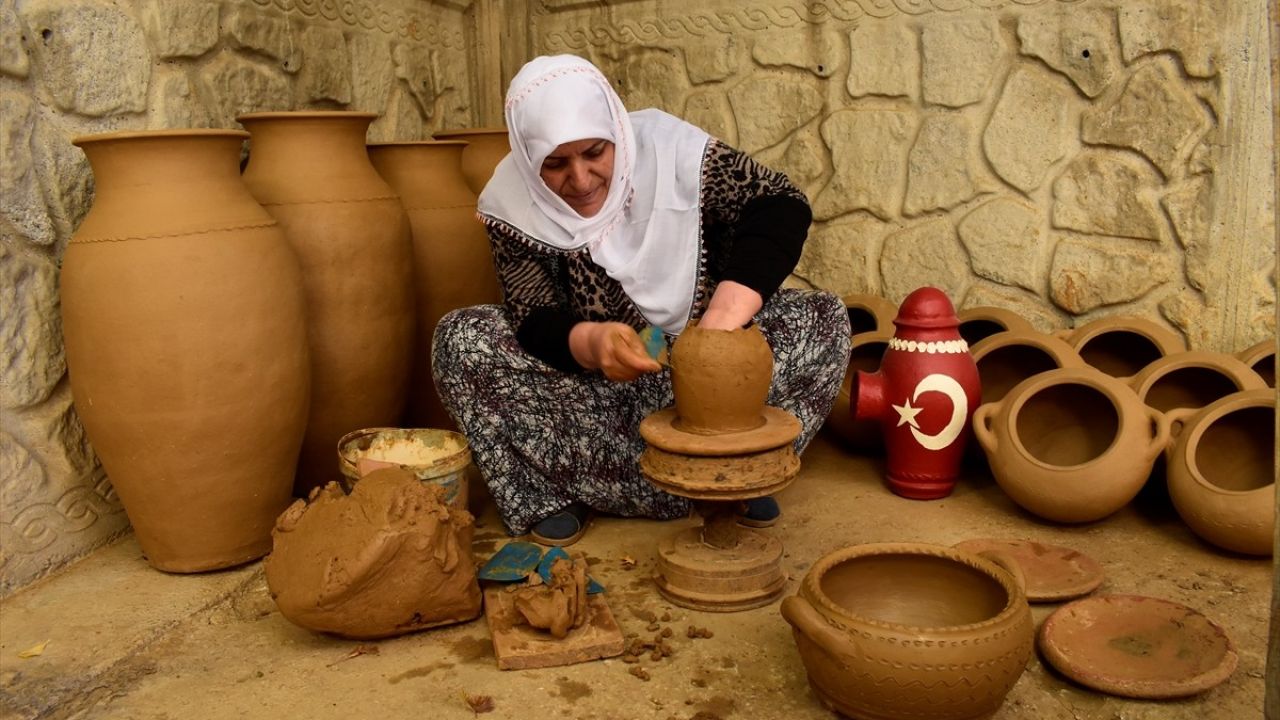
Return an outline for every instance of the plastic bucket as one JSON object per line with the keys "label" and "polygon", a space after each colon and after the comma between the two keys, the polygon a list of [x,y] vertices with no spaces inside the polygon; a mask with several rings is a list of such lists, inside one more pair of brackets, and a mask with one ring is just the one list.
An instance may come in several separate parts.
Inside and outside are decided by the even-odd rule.
{"label": "plastic bucket", "polygon": [[454,507],[467,510],[468,501],[468,468],[471,464],[471,452],[466,437],[458,432],[440,429],[404,428],[368,428],[351,432],[341,438],[338,445],[339,469],[350,485],[359,479],[358,464],[362,458],[401,466],[412,473],[422,482],[435,484],[445,488],[445,502]]}

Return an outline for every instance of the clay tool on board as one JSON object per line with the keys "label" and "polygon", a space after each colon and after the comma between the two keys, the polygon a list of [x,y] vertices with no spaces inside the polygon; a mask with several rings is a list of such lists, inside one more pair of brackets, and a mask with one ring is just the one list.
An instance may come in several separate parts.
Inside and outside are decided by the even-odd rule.
{"label": "clay tool on board", "polygon": [[534,543],[518,541],[506,544],[493,555],[478,572],[477,577],[482,580],[488,580],[502,582],[513,582],[523,580],[538,569],[544,548]]}

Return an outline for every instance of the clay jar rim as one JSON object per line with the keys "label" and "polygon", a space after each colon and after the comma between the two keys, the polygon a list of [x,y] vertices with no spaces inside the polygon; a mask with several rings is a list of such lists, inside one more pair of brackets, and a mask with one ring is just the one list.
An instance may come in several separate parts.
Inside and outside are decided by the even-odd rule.
{"label": "clay jar rim", "polygon": [[993,352],[1009,348],[1026,347],[1033,348],[1042,352],[1056,363],[1059,369],[1067,367],[1080,367],[1086,365],[1077,350],[1065,341],[1053,335],[1031,330],[1007,330],[991,334],[970,346],[970,353],[977,363]]}
{"label": "clay jar rim", "polygon": [[[1229,414],[1243,410],[1262,407],[1276,408],[1276,391],[1268,387],[1259,389],[1246,390],[1228,395],[1202,408],[1193,411],[1183,410],[1179,417],[1185,419],[1182,432],[1171,442],[1170,453],[1175,459],[1187,454],[1187,449],[1198,446],[1205,432],[1216,422]],[[1223,496],[1238,497],[1264,493],[1270,495],[1276,492],[1276,484],[1274,473],[1271,483],[1249,490],[1229,490],[1208,481],[1204,476],[1197,462],[1187,462],[1187,467],[1194,482],[1203,488]]]}
{"label": "clay jar rim", "polygon": [[383,141],[366,143],[366,148],[372,149],[410,147],[446,147],[453,146],[465,148],[470,143],[460,140],[402,140],[400,141]]}
{"label": "clay jar rim", "polygon": [[321,110],[300,110],[298,111],[274,111],[256,112],[241,114],[236,117],[236,121],[242,123],[246,120],[252,121],[259,120],[286,119],[367,119],[371,121],[379,117],[378,113],[359,111]]}
{"label": "clay jar rim", "polygon": [[1268,387],[1260,375],[1248,364],[1231,354],[1196,350],[1173,353],[1151,362],[1128,381],[1130,385],[1145,404],[1148,394],[1154,385],[1169,375],[1182,370],[1191,369],[1200,369],[1214,371],[1233,383],[1239,392]]}
{"label": "clay jar rim", "polygon": [[[820,558],[804,577],[802,584],[808,598],[820,606],[829,620],[837,619],[842,630],[850,630],[849,624],[862,624],[896,633],[964,634],[983,628],[998,626],[1009,622],[1029,605],[1025,593],[1009,573],[994,562],[968,552],[945,546],[922,543],[867,543],[836,550]],[[921,555],[953,561],[978,571],[994,580],[1005,590],[1008,600],[1000,612],[984,621],[960,625],[930,626],[917,626],[883,621],[854,614],[831,600],[821,589],[821,578],[835,566],[851,560],[880,555]]]}
{"label": "clay jar rim", "polygon": [[432,133],[432,138],[438,138],[455,137],[467,135],[500,134],[509,135],[509,129],[502,127],[488,126],[490,127],[466,128],[460,128],[440,130]]}
{"label": "clay jar rim", "polygon": [[127,130],[79,135],[72,138],[71,142],[74,146],[81,147],[92,144],[123,140],[163,139],[170,138],[220,138],[248,140],[251,134],[243,130],[211,128],[179,128],[174,129],[140,130]]}
{"label": "clay jar rim", "polygon": [[[1077,471],[1102,462],[1116,448],[1123,429],[1122,394],[1126,392],[1133,393],[1132,389],[1124,380],[1118,379],[1090,366],[1078,367],[1067,367],[1043,372],[1025,379],[1009,391],[1001,403],[1009,402],[1007,407],[1001,408],[1010,429],[1009,440],[1018,454],[1037,467],[1052,471]],[[1021,435],[1013,430],[1017,425],[1018,415],[1031,397],[1047,389],[1060,385],[1080,385],[1101,393],[1110,401],[1117,418],[1117,433],[1107,448],[1088,461],[1074,465],[1056,465],[1045,462],[1027,449],[1022,440]],[[1142,408],[1147,408],[1134,393],[1134,398]],[[1097,385],[1084,381],[1087,379],[1098,380]],[[1142,419],[1147,422],[1147,416],[1144,412]]]}

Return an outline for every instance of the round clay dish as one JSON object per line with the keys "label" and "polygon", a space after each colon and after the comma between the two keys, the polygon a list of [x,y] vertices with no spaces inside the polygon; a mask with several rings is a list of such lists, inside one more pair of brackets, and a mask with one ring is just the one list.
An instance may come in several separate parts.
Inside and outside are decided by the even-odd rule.
{"label": "round clay dish", "polygon": [[1192,608],[1162,599],[1131,595],[1102,595],[1075,601],[1060,608],[1046,619],[1039,634],[1039,648],[1051,665],[1068,677],[1088,687],[1117,696],[1150,699],[1166,699],[1184,697],[1203,692],[1225,681],[1237,666],[1238,656],[1222,628]]}
{"label": "round clay dish", "polygon": [[983,538],[963,541],[955,545],[956,549],[974,553],[994,550],[1012,558],[1022,570],[1026,581],[1026,595],[1030,602],[1057,602],[1087,595],[1099,587],[1105,578],[1104,570],[1095,560],[1071,548],[1025,540]]}

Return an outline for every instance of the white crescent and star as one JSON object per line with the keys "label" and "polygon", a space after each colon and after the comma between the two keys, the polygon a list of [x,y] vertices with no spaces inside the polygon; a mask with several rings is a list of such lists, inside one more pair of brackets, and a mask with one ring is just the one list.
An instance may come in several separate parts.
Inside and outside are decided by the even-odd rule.
{"label": "white crescent and star", "polygon": [[[963,389],[955,379],[947,375],[934,373],[922,378],[917,384],[912,395],[904,401],[903,405],[891,405],[899,415],[897,426],[909,425],[912,434],[920,445],[929,450],[940,450],[950,445],[959,435],[964,426],[968,408],[967,398]],[[920,431],[916,417],[923,408],[911,406],[924,392],[939,392],[947,396],[951,401],[952,411],[949,421],[941,430],[934,434],[928,434]]]}

